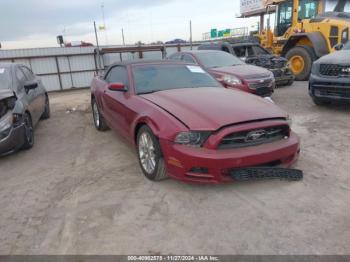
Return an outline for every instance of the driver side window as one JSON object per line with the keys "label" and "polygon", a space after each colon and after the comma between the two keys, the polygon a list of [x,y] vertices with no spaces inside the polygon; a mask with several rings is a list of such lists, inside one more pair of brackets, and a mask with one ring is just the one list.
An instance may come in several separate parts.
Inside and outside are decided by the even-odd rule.
{"label": "driver side window", "polygon": [[128,73],[126,68],[122,66],[115,66],[109,71],[105,79],[106,82],[111,83],[123,83],[125,87],[128,87],[129,83],[128,77]]}

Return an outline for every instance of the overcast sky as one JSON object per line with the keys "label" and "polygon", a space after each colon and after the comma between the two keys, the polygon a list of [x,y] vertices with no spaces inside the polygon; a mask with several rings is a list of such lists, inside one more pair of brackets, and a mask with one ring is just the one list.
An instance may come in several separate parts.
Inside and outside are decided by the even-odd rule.
{"label": "overcast sky", "polygon": [[3,49],[16,48],[46,47],[57,46],[56,35],[64,34],[66,41],[77,41],[81,40],[94,43],[93,21],[96,20],[99,26],[103,24],[101,4],[104,3],[105,18],[107,30],[99,32],[100,44],[122,44],[121,28],[124,28],[126,44],[133,44],[140,40],[144,42],[166,41],[177,38],[189,39],[189,20],[192,19],[194,40],[201,40],[203,33],[208,32],[212,28],[224,29],[246,26],[251,27],[258,20],[254,19],[243,20],[235,18],[239,11],[239,0],[221,0],[217,1],[207,0],[0,0],[1,4],[0,15],[0,39]]}

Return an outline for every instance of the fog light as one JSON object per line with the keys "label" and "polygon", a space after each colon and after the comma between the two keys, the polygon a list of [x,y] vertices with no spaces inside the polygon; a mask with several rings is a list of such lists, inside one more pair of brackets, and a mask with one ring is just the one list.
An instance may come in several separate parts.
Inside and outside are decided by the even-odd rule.
{"label": "fog light", "polygon": [[198,174],[207,174],[209,173],[208,168],[198,167],[193,167],[190,171],[191,173]]}

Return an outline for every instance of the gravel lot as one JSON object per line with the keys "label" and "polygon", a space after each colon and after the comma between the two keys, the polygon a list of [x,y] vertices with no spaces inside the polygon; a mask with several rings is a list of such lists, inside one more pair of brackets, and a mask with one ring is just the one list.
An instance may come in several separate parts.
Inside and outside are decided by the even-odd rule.
{"label": "gravel lot", "polygon": [[302,154],[296,167],[305,170],[305,179],[301,182],[263,181],[213,186],[190,185],[172,180],[156,183],[147,181],[140,171],[134,150],[113,132],[99,133],[93,127],[89,106],[89,90],[51,94],[52,118],[39,124],[36,130],[36,145],[32,150],[19,153],[0,159],[0,254],[190,254],[350,254],[350,107],[341,105],[325,107],[315,107],[307,94],[307,82],[300,82],[291,87],[278,89],[273,98],[278,105],[290,112],[294,120],[294,130],[302,137]]}

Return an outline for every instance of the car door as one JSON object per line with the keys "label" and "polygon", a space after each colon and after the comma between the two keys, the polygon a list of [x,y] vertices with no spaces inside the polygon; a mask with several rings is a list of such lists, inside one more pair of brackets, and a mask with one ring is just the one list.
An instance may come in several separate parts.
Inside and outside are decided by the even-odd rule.
{"label": "car door", "polygon": [[130,90],[125,92],[119,91],[112,91],[108,89],[108,85],[112,83],[123,83],[126,89],[129,89],[129,81],[127,68],[124,66],[115,66],[109,70],[105,78],[106,85],[103,91],[102,98],[103,110],[104,116],[109,124],[111,128],[115,130],[125,137],[128,137],[128,124],[126,120],[126,116],[128,112],[126,106],[127,101],[130,97]]}
{"label": "car door", "polygon": [[46,91],[41,82],[33,73],[29,68],[25,66],[21,66],[21,69],[27,78],[29,82],[37,84],[37,88],[33,89],[35,96],[34,104],[38,115],[38,118],[40,118],[45,109],[45,105],[46,99],[45,95]]}
{"label": "car door", "polygon": [[34,125],[37,121],[38,115],[35,104],[35,97],[36,99],[35,91],[34,89],[28,90],[25,89],[25,84],[27,84],[28,80],[24,73],[20,68],[21,67],[17,66],[15,68],[15,75],[17,82],[17,90],[22,90],[22,92],[18,92],[21,94],[20,98],[26,108],[30,113],[32,118],[33,123]]}

